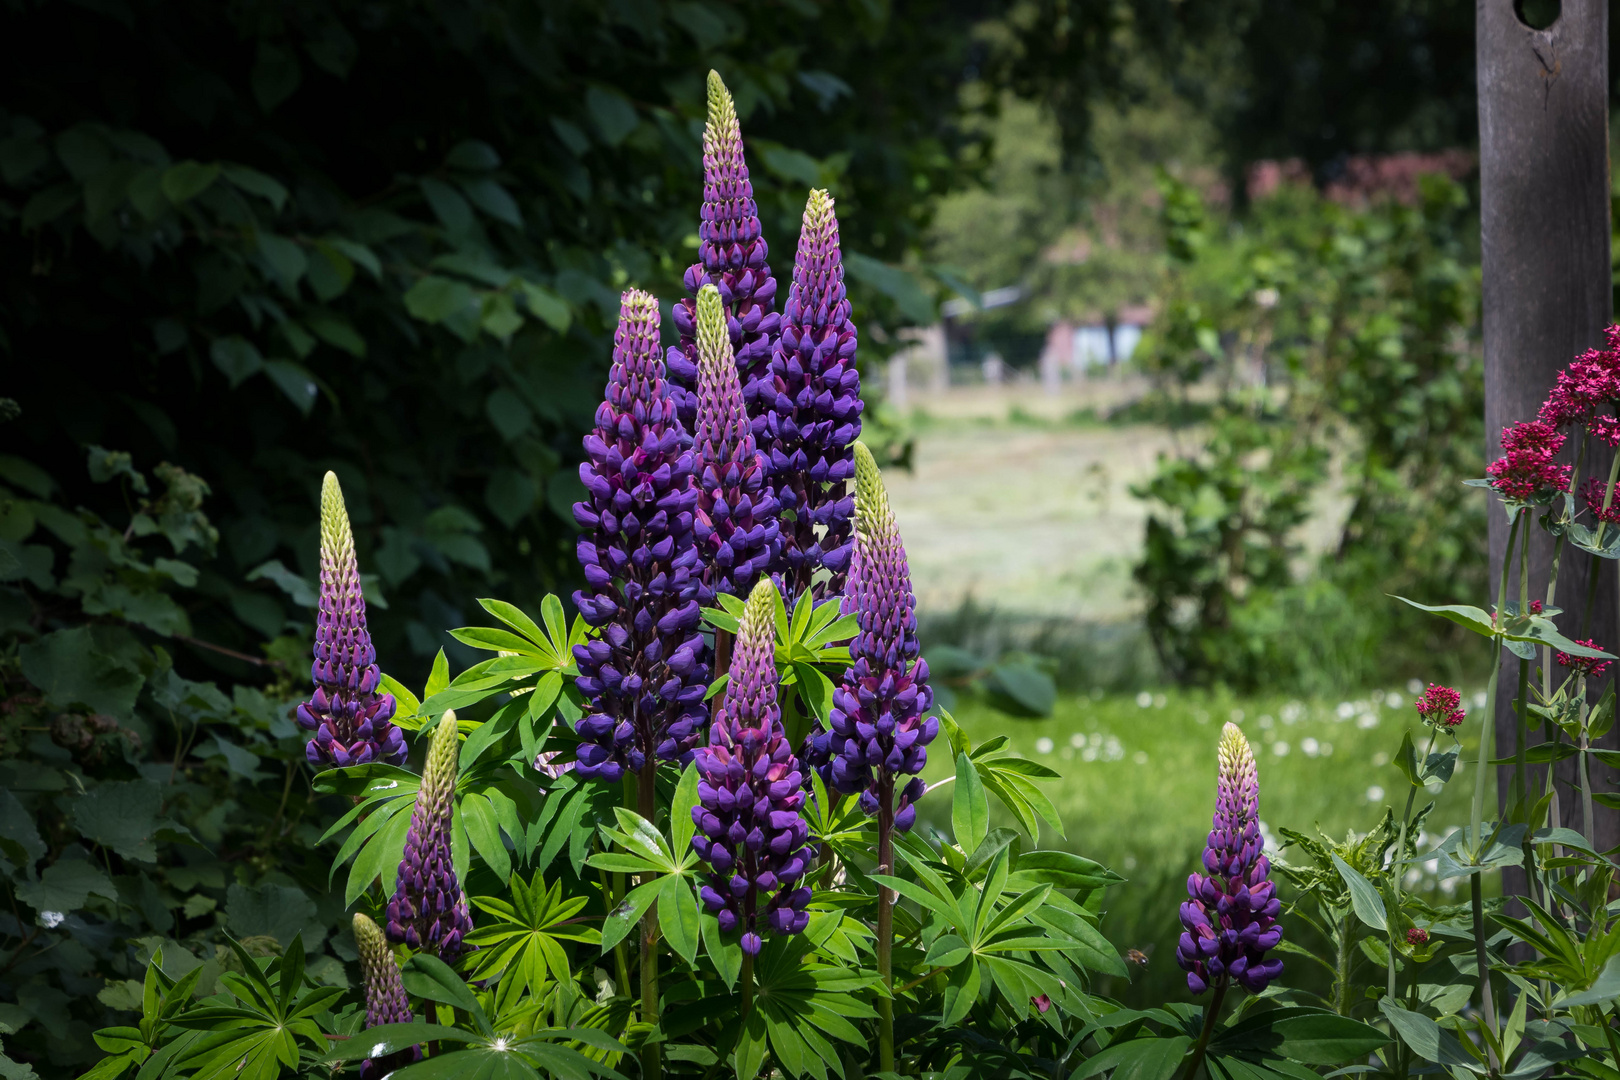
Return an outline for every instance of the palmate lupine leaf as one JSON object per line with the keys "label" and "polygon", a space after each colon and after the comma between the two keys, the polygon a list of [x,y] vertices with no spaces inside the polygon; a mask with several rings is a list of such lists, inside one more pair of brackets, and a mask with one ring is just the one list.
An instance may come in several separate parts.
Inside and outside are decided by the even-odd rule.
{"label": "palmate lupine leaf", "polygon": [[142,1016],[138,1027],[117,1026],[100,1029],[93,1036],[98,1046],[110,1055],[85,1074],[82,1080],[112,1080],[130,1070],[138,1068],[159,1051],[172,1018],[190,1003],[193,991],[203,971],[203,967],[197,967],[176,981],[162,970],[163,952],[160,947],[154,953],[147,967],[143,985]]}
{"label": "palmate lupine leaf", "polygon": [[844,1071],[834,1039],[861,1046],[869,1041],[855,1022],[876,1018],[876,1011],[860,995],[887,992],[876,972],[820,962],[815,956],[809,936],[770,937],[756,960],[755,1007],[737,1041],[735,1056],[737,1075],[756,1076],[768,1051],[787,1076],[813,1076],[821,1080]]}
{"label": "palmate lupine leaf", "polygon": [[954,890],[928,860],[915,858],[903,848],[907,864],[920,880],[916,882],[893,876],[873,874],[872,879],[919,905],[927,914],[923,937],[929,949],[924,961],[928,966],[950,972],[943,1004],[945,1025],[961,1023],[987,983],[998,992],[1000,1006],[1015,1022],[1029,1017],[1032,999],[1043,994],[1062,1007],[1077,1008],[1078,1000],[1058,974],[1035,962],[1035,953],[1081,949],[1082,943],[1032,917],[1056,896],[1052,886],[1044,884],[1019,894],[1008,893],[1011,859],[1005,846],[989,861],[980,887],[966,880]]}
{"label": "palmate lupine leaf", "polygon": [[192,1070],[195,1080],[274,1080],[285,1069],[297,1070],[304,1048],[324,1053],[329,1045],[314,1017],[329,1008],[346,991],[337,987],[304,988],[304,951],[301,936],[295,937],[284,956],[261,962],[248,955],[234,939],[225,939],[245,970],[224,974],[220,980],[236,1004],[203,1003],[173,1018],[176,1026],[210,1034],[203,1035],[172,1060],[175,1067]]}
{"label": "palmate lupine leaf", "polygon": [[[793,691],[799,704],[797,715],[814,717],[823,727],[827,723],[834,687],[824,668],[839,673],[851,662],[847,643],[858,630],[854,615],[840,615],[841,596],[815,603],[807,591],[800,594],[790,615],[779,593],[775,600],[775,656],[782,687]],[[703,609],[704,619],[711,627],[736,634],[746,599],[722,594],[716,598],[721,607]],[[708,696],[712,698],[724,689],[729,676],[723,676],[710,685]]]}
{"label": "palmate lupine leaf", "polygon": [[571,966],[561,942],[571,941],[594,945],[600,942],[600,931],[568,922],[589,902],[586,896],[564,898],[559,880],[547,887],[539,871],[528,884],[515,874],[510,881],[511,900],[488,896],[474,897],[473,906],[498,920],[478,927],[466,940],[479,949],[469,955],[465,964],[469,981],[479,982],[500,978],[500,1001],[512,1001],[525,990],[538,998],[547,979],[561,983],[572,978]]}
{"label": "palmate lupine leaf", "polygon": [[690,844],[693,833],[692,808],[697,805],[697,770],[689,765],[680,780],[671,807],[671,839],[666,839],[653,825],[634,812],[615,806],[618,828],[600,825],[601,835],[617,849],[589,856],[587,865],[607,871],[641,875],[641,881],[604,921],[600,944],[605,953],[630,933],[648,909],[656,902],[661,931],[673,950],[690,964],[696,960],[701,931],[698,906],[692,884],[700,870],[700,860]]}

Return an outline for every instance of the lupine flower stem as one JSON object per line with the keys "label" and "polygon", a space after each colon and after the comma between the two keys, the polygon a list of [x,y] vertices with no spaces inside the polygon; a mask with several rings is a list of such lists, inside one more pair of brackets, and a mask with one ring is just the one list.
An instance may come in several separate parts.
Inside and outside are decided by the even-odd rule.
{"label": "lupine flower stem", "polygon": [[[891,876],[894,872],[893,848],[894,812],[893,777],[885,774],[878,781],[878,830],[877,873]],[[892,955],[894,894],[881,884],[878,889],[878,909],[875,946],[878,974],[891,994],[893,990]],[[893,1002],[891,996],[879,996],[877,1000],[880,1071],[894,1072]]]}
{"label": "lupine flower stem", "polygon": [[1227,980],[1222,979],[1214,986],[1214,996],[1207,1007],[1198,1041],[1193,1050],[1186,1069],[1182,1074],[1182,1080],[1194,1080],[1202,1063],[1219,1014],[1228,985]]}
{"label": "lupine flower stem", "polygon": [[[640,937],[640,977],[642,1004],[642,1022],[651,1025],[659,1023],[660,1008],[657,946],[660,936],[656,904],[651,904],[642,918]],[[650,758],[637,775],[637,792],[638,814],[649,822],[656,822],[656,784],[657,760]],[[661,1073],[661,1058],[660,1045],[654,1041],[643,1045],[641,1053],[641,1075],[644,1080],[658,1080]]]}

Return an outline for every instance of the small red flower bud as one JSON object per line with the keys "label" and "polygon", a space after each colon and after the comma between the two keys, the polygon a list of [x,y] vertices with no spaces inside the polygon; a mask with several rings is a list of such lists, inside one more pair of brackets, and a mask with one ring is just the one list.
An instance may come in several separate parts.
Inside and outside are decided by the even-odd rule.
{"label": "small red flower bud", "polygon": [[1430,937],[1429,933],[1424,929],[1416,927],[1412,927],[1407,931],[1406,938],[1408,944],[1414,947],[1420,947],[1428,944]]}

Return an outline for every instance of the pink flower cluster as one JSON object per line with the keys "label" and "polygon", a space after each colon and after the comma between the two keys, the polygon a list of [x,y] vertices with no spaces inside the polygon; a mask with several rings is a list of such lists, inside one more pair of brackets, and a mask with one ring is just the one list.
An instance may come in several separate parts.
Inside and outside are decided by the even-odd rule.
{"label": "pink flower cluster", "polygon": [[1504,430],[1500,442],[1506,454],[1486,468],[1492,487],[1507,499],[1525,503],[1568,488],[1572,466],[1557,463],[1553,460],[1567,439],[1552,424],[1539,420],[1518,423]]}
{"label": "pink flower cluster", "polygon": [[1409,945],[1415,947],[1421,947],[1428,944],[1430,937],[1429,933],[1425,929],[1417,927],[1408,928],[1406,939]]}
{"label": "pink flower cluster", "polygon": [[[1594,657],[1586,657],[1572,656],[1563,652],[1557,652],[1554,657],[1560,666],[1572,668],[1577,672],[1591,678],[1600,678],[1610,666],[1610,661],[1604,661]],[[1578,640],[1577,644],[1594,649],[1603,649],[1593,640]]]}
{"label": "pink flower cluster", "polygon": [[1620,523],[1620,499],[1612,499],[1608,508],[1604,509],[1604,501],[1607,490],[1607,484],[1603,479],[1592,477],[1582,487],[1582,495],[1588,509],[1596,520],[1611,523]]}
{"label": "pink flower cluster", "polygon": [[1584,426],[1589,434],[1601,439],[1612,447],[1620,446],[1620,419],[1611,413],[1620,403],[1620,326],[1611,326],[1605,330],[1606,349],[1589,350],[1578,357],[1559,375],[1553,390],[1539,412],[1539,419],[1552,427]]}
{"label": "pink flower cluster", "polygon": [[1461,696],[1457,690],[1431,683],[1428,688],[1414,703],[1421,720],[1438,728],[1449,729],[1460,725],[1467,714],[1461,708]]}

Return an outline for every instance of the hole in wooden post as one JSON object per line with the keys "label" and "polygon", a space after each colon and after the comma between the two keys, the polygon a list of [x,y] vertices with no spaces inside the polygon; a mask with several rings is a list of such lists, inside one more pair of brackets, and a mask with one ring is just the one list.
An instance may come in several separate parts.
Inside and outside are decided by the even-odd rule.
{"label": "hole in wooden post", "polygon": [[1561,13],[1561,0],[1514,0],[1514,12],[1521,23],[1534,30],[1545,30],[1557,21]]}

